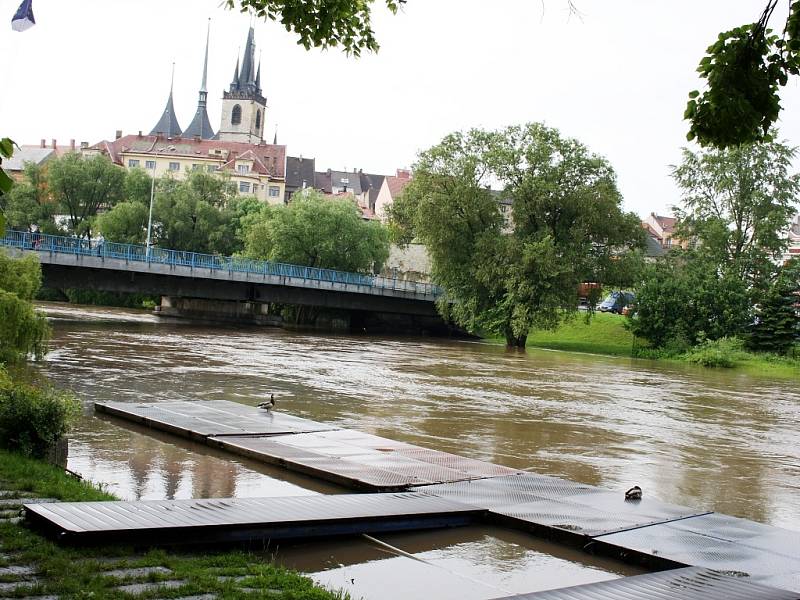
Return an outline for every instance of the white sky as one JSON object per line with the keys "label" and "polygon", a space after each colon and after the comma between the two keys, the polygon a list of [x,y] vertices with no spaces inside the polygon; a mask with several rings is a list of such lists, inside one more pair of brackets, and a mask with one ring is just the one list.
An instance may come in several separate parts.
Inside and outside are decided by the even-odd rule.
{"label": "white sky", "polygon": [[[453,130],[543,121],[609,158],[616,169],[627,209],[643,214],[666,211],[679,198],[669,176],[669,165],[678,162],[688,125],[681,119],[688,92],[699,85],[694,71],[705,50],[720,31],[757,19],[765,0],[575,0],[583,18],[569,18],[564,0],[409,0],[401,15],[393,16],[377,0],[374,21],[381,52],[350,59],[337,50],[306,52],[278,23],[256,22],[256,53],[262,52],[262,86],[268,101],[266,139],[270,142],[277,123],[279,143],[287,144],[289,154],[316,158],[317,170],[347,168],[389,174],[397,167],[411,166],[418,151],[429,147]],[[187,127],[195,112],[201,73],[207,18],[212,17],[208,80],[210,121],[218,129],[222,92],[231,80],[238,50],[243,48],[250,17],[221,8],[221,0],[33,0],[37,25],[23,34],[11,31],[10,20],[20,0],[0,0],[0,55],[4,64],[0,100],[0,132],[20,143],[35,144],[42,138],[67,144],[70,138],[91,143],[113,138],[115,130],[149,132],[161,114],[168,92],[171,64],[176,61],[175,104],[180,126]],[[781,135],[793,145],[800,145],[800,92],[797,77],[784,90]],[[789,3],[784,0],[772,23],[780,27]]]}

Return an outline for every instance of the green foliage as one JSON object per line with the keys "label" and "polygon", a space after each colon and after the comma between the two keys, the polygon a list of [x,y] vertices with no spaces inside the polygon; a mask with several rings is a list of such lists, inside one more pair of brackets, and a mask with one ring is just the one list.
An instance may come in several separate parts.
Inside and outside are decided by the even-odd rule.
{"label": "green foliage", "polygon": [[[552,329],[578,308],[578,285],[585,281],[627,286],[632,281],[635,259],[618,260],[628,249],[638,247],[644,240],[637,216],[623,213],[614,171],[604,158],[592,154],[577,140],[562,138],[558,131],[536,123],[490,132],[478,130],[448,135],[440,144],[422,153],[414,169],[414,177],[390,211],[393,238],[403,244],[416,237],[426,246],[432,262],[432,278],[447,291],[438,304],[442,313],[471,331],[486,331],[505,336],[509,345],[522,347],[531,328]],[[513,201],[513,220],[506,223],[497,206],[500,196]],[[488,189],[489,182],[499,182],[505,189],[499,194]]]}
{"label": "green foliage", "polygon": [[15,260],[0,250],[0,362],[8,362],[22,360],[30,354],[39,359],[45,352],[50,329],[45,317],[35,311],[32,302],[41,285],[41,268],[34,256],[26,256]]}
{"label": "green foliage", "polygon": [[8,226],[14,229],[32,231],[35,225],[41,233],[57,233],[57,229],[53,220],[53,216],[57,207],[49,197],[44,169],[40,166],[30,162],[25,164],[23,181],[16,184],[8,194],[0,197],[0,206],[5,214]]}
{"label": "green foliage", "polygon": [[[6,137],[7,138],[0,138],[0,166],[4,158],[10,158],[12,157],[15,144],[11,139]],[[14,185],[13,181],[7,173],[0,167],[0,199],[12,189]],[[5,218],[0,211],[0,231],[4,231],[5,227]]]}
{"label": "green foliage", "polygon": [[70,303],[78,304],[143,309],[151,309],[160,302],[160,297],[140,294],[94,290],[68,288],[63,291],[66,298]]}
{"label": "green foliage", "polygon": [[734,275],[719,272],[715,265],[694,252],[682,253],[672,253],[647,269],[643,281],[637,290],[636,308],[628,323],[634,335],[647,341],[653,349],[669,349],[670,353],[678,353],[706,339],[714,340],[727,336],[735,336],[743,332],[750,319],[750,300],[746,283]]}
{"label": "green foliage", "polygon": [[170,178],[163,178],[158,181],[153,215],[153,239],[155,244],[165,248],[195,252],[229,254],[236,250],[236,240],[231,228],[227,205],[233,201],[235,191],[231,182],[205,173],[190,173],[187,179],[180,181]]}
{"label": "green foliage", "polygon": [[118,204],[111,210],[100,215],[97,220],[97,228],[107,241],[131,244],[141,244],[145,243],[149,211],[148,205],[135,201],[126,201]]}
{"label": "green foliage", "polygon": [[258,218],[250,223],[246,233],[245,254],[251,258],[356,272],[368,273],[379,272],[389,253],[389,231],[378,221],[364,221],[355,203],[348,200],[327,200],[320,193],[309,190],[293,197],[292,203],[287,206],[271,207]]}
{"label": "green foliage", "polygon": [[784,266],[761,302],[756,314],[756,322],[751,329],[750,335],[747,341],[748,348],[758,351],[784,355],[789,353],[800,336],[800,320],[798,313],[800,306],[800,259],[795,258]]}
{"label": "green foliage", "polygon": [[99,155],[91,158],[85,158],[76,153],[68,153],[47,163],[47,183],[52,199],[57,203],[58,209],[69,216],[68,226],[69,232],[79,236],[91,237],[94,219],[100,209],[110,209],[124,197],[125,172],[105,157]]}
{"label": "green foliage", "polygon": [[80,413],[80,403],[74,396],[45,385],[36,387],[21,383],[11,382],[8,378],[0,382],[0,446],[16,451],[28,456],[43,457],[51,446],[68,431],[72,423]]}
{"label": "green foliage", "polygon": [[684,354],[684,360],[691,363],[699,364],[705,367],[716,368],[733,368],[738,360],[745,360],[748,358],[744,348],[744,344],[740,338],[734,337],[723,337],[716,340],[704,340]]}
{"label": "green foliage", "polygon": [[[326,48],[340,46],[349,54],[359,56],[362,50],[377,51],[379,47],[371,27],[371,6],[373,0],[225,0],[225,4],[230,8],[240,7],[242,12],[251,11],[259,17],[280,22],[288,31],[296,33],[299,37],[298,43],[307,50],[313,47]],[[406,0],[385,0],[387,7],[393,14]]]}
{"label": "green foliage", "polygon": [[673,168],[673,177],[682,191],[682,207],[674,211],[680,222],[678,233],[683,238],[699,242],[698,249],[713,267],[733,276],[745,279],[757,288],[763,286],[773,270],[774,263],[783,253],[787,243],[785,233],[795,212],[795,204],[800,188],[800,174],[790,174],[796,150],[780,143],[772,142],[725,149],[713,149],[696,153],[684,149],[682,165]]}
{"label": "green foliage", "polygon": [[782,36],[775,35],[766,27],[778,0],[769,0],[759,21],[751,25],[744,25],[719,34],[717,41],[709,47],[697,70],[708,83],[708,89],[701,94],[697,91],[691,91],[684,117],[690,121],[689,140],[695,139],[702,145],[711,145],[723,148],[763,141],[770,141],[772,137],[770,130],[777,120],[781,109],[779,87],[786,85],[790,75],[797,75],[800,70],[800,0],[791,0],[789,16]]}
{"label": "green foliage", "polygon": [[135,202],[149,207],[151,192],[152,179],[145,169],[135,168],[127,171],[125,175],[124,190],[124,197],[127,202]]}

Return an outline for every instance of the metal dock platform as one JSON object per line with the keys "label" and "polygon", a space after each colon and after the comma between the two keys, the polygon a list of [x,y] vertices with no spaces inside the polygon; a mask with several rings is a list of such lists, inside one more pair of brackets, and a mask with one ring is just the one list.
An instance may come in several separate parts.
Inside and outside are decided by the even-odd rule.
{"label": "metal dock platform", "polygon": [[800,534],[742,519],[665,503],[647,496],[638,501],[625,501],[621,492],[513,469],[231,402],[126,403],[96,403],[97,410],[203,442],[228,451],[332,481],[353,489],[385,492],[296,498],[42,504],[25,506],[28,521],[63,538],[92,543],[103,540],[155,543],[230,541],[313,537],[461,525],[480,520],[518,529],[659,570],[670,571],[513,597],[547,600],[589,600],[611,598],[800,599]]}

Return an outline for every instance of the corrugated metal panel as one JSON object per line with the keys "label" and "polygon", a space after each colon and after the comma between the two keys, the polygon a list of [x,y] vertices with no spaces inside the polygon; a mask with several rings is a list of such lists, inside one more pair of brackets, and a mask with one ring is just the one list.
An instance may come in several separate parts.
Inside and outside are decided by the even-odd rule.
{"label": "corrugated metal panel", "polygon": [[34,525],[45,526],[62,537],[74,541],[112,539],[118,542],[146,539],[150,543],[164,543],[206,541],[269,531],[270,537],[309,537],[333,533],[359,533],[387,529],[394,530],[467,523],[480,515],[480,510],[423,493],[399,493],[395,494],[366,494],[254,499],[220,499],[120,502],[93,502],[38,504],[25,505],[26,516]]}
{"label": "corrugated metal panel", "polygon": [[772,588],[741,578],[730,577],[707,569],[690,567],[565,588],[512,596],[502,600],[680,600],[797,600],[797,595],[789,591]]}
{"label": "corrugated metal panel", "polygon": [[597,491],[607,491],[596,487],[577,483],[553,477],[531,473],[520,473],[514,475],[494,477],[480,480],[429,486],[419,489],[450,499],[489,509],[500,506],[506,506],[550,499],[558,499],[568,496],[572,497]]}
{"label": "corrugated metal panel", "polygon": [[419,447],[349,430],[333,431],[269,437],[247,437],[227,436],[210,438],[209,443],[230,451],[306,473],[343,485],[364,489],[388,491],[444,482],[460,481],[492,476],[497,473],[515,473],[511,469]]}
{"label": "corrugated metal panel", "polygon": [[[730,541],[695,532],[688,530],[690,519],[673,523],[659,524],[628,531],[599,536],[594,541],[628,551],[633,550],[644,555],[655,556],[682,564],[709,568],[725,572],[761,576],[777,575],[800,572],[800,559],[761,548],[755,548],[736,541]],[[700,520],[705,517],[693,517]]]}
{"label": "corrugated metal panel", "polygon": [[278,412],[267,411],[254,407],[227,401],[207,401],[181,402],[140,403],[112,402],[95,403],[96,410],[190,438],[203,438],[214,435],[272,435],[331,430],[336,427]]}
{"label": "corrugated metal panel", "polygon": [[796,594],[796,598],[800,599],[800,572],[794,572],[790,573],[784,573],[776,575],[760,576],[756,576],[752,578],[752,581],[765,585],[786,590],[790,590]]}

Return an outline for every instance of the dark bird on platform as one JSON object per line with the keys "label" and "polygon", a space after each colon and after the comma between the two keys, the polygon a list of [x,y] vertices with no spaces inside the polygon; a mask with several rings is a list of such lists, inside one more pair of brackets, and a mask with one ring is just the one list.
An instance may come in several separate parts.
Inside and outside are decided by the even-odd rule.
{"label": "dark bird on platform", "polygon": [[642,500],[642,489],[638,486],[634,486],[625,492],[625,500],[627,501]]}
{"label": "dark bird on platform", "polygon": [[266,401],[258,404],[257,407],[266,410],[270,410],[275,406],[274,395],[275,394],[270,394],[270,398],[269,401]]}

